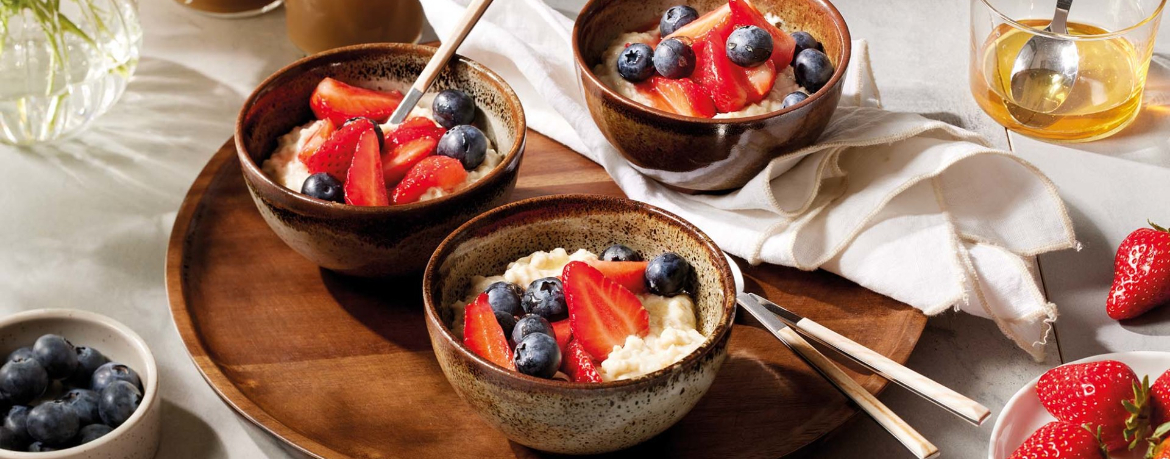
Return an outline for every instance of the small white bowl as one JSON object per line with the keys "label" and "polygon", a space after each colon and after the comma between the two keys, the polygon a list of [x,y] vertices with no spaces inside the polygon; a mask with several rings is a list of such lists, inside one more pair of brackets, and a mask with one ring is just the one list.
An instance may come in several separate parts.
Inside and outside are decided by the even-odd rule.
{"label": "small white bowl", "polygon": [[[1026,384],[1008,401],[997,420],[992,433],[988,453],[989,459],[1007,459],[1033,433],[1045,424],[1056,420],[1042,405],[1035,391],[1039,377]],[[1067,365],[1106,360],[1115,360],[1124,363],[1132,368],[1139,378],[1148,374],[1152,382],[1170,367],[1170,352],[1139,351],[1131,352],[1097,355],[1066,364]],[[1140,459],[1145,451],[1144,447],[1138,447],[1131,455],[1121,452],[1111,454],[1111,458],[1120,459],[1129,458]]]}
{"label": "small white bowl", "polygon": [[87,311],[63,309],[37,309],[23,312],[0,318],[0,358],[21,347],[32,345],[37,338],[45,334],[58,334],[78,346],[94,347],[112,361],[127,365],[139,374],[145,390],[140,406],[126,422],[106,435],[92,442],[59,451],[36,453],[0,450],[0,458],[25,459],[104,459],[108,458],[147,459],[154,457],[158,447],[160,433],[158,371],[154,357],[143,339],[126,326],[108,317]]}

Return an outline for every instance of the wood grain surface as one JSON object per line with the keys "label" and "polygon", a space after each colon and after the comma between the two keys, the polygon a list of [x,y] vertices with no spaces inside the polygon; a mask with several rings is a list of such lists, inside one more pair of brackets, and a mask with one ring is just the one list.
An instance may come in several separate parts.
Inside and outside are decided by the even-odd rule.
{"label": "wood grain surface", "polygon": [[[422,314],[420,277],[375,281],[346,278],[318,268],[286,247],[267,227],[248,196],[231,141],[218,151],[194,183],[177,216],[167,256],[166,279],[173,320],[193,360],[214,390],[241,415],[311,456],[349,458],[539,457],[544,455],[512,443],[482,422],[453,392],[433,357]],[[839,392],[745,314],[739,314],[730,345],[730,357],[708,394],[682,422],[647,443],[611,456],[631,457],[666,454],[672,457],[777,457],[804,450],[849,420],[857,411]],[[745,272],[747,290],[765,296],[899,362],[906,362],[925,326],[926,318],[917,311],[824,271],[806,272],[775,266],[750,267],[738,259]],[[531,131],[514,199],[569,192],[621,195],[621,191],[600,167],[547,138]],[[886,386],[885,380],[842,364],[849,376],[874,394]]]}

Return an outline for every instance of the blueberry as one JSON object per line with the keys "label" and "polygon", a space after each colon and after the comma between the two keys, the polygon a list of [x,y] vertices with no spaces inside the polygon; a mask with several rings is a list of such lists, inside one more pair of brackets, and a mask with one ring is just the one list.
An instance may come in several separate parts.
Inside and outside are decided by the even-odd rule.
{"label": "blueberry", "polygon": [[783,99],[783,103],[782,108],[786,108],[790,106],[795,105],[803,101],[809,97],[806,93],[800,91],[796,91],[789,94]]}
{"label": "blueberry", "polygon": [[359,120],[364,120],[369,121],[372,126],[377,138],[379,145],[379,149],[380,151],[385,149],[385,139],[384,134],[379,124],[375,121],[369,118],[365,117],[356,117],[346,120],[343,126]]}
{"label": "blueberry", "polygon": [[654,50],[649,46],[642,43],[633,43],[628,46],[619,54],[616,64],[618,73],[627,81],[636,82],[644,81],[652,76],[655,71],[653,60]]}
{"label": "blueberry", "polygon": [[729,60],[742,67],[756,67],[769,59],[773,51],[773,37],[766,31],[759,27],[750,25],[735,29],[728,38],[726,44],[726,53]]}
{"label": "blueberry", "polygon": [[76,346],[78,365],[74,373],[69,379],[69,382],[76,387],[88,387],[93,373],[98,368],[108,362],[108,358],[92,347]]}
{"label": "blueberry", "polygon": [[535,333],[541,333],[555,337],[555,333],[550,323],[544,318],[535,314],[527,314],[516,322],[516,326],[511,334],[512,342],[517,343],[522,342],[526,336]]}
{"label": "blueberry", "polygon": [[33,349],[36,360],[44,367],[51,379],[61,379],[71,376],[77,367],[77,355],[74,346],[68,341],[59,335],[47,334],[38,338],[34,344]]}
{"label": "blueberry", "polygon": [[135,371],[124,365],[114,362],[109,362],[96,369],[91,379],[90,389],[101,394],[107,386],[116,381],[128,381],[141,391],[143,387],[140,379],[138,375]]}
{"label": "blueberry", "polygon": [[449,129],[459,125],[468,125],[474,121],[476,106],[474,99],[462,91],[451,89],[440,92],[434,99],[432,105],[433,118],[442,126]]}
{"label": "blueberry", "polygon": [[484,161],[488,145],[487,138],[481,130],[471,125],[459,125],[447,131],[440,139],[435,149],[436,154],[450,157],[460,160],[465,170],[472,170],[476,168]]}
{"label": "blueberry", "polygon": [[38,441],[31,444],[28,448],[28,452],[49,452],[58,451],[58,448],[50,446]]}
{"label": "blueberry", "polygon": [[27,419],[27,429],[29,434],[34,440],[50,446],[65,445],[78,434],[81,426],[76,411],[63,401],[55,400],[43,403],[34,407],[29,411]]}
{"label": "blueberry", "polygon": [[31,359],[36,357],[31,347],[23,347],[16,350],[9,354],[5,362],[9,362],[20,358]]}
{"label": "blueberry", "polygon": [[59,399],[75,411],[82,426],[84,426],[102,422],[98,411],[99,393],[85,389],[73,389],[68,392]]}
{"label": "blueberry", "polygon": [[28,406],[17,405],[9,409],[3,419],[3,423],[0,427],[0,449],[15,450],[24,450],[32,440],[28,434],[27,429],[27,418],[29,410]]}
{"label": "blueberry", "polygon": [[643,259],[641,255],[636,251],[626,246],[619,244],[614,244],[605,249],[601,254],[599,258],[604,261],[642,261]]}
{"label": "blueberry", "polygon": [[506,336],[511,335],[516,322],[516,317],[525,314],[521,305],[521,298],[524,292],[520,287],[509,282],[494,282],[485,291],[488,296],[488,303],[492,308],[497,321],[501,326]]}
{"label": "blueberry", "polygon": [[792,63],[795,63],[795,59],[804,49],[815,49],[823,52],[824,50],[823,45],[815,39],[809,32],[799,31],[790,35],[795,40],[795,45]]}
{"label": "blueberry", "polygon": [[665,78],[676,79],[688,77],[694,71],[696,63],[695,53],[691,47],[678,38],[672,38],[661,41],[654,51],[653,58],[654,68]]}
{"label": "blueberry", "polygon": [[345,202],[343,183],[326,172],[319,172],[309,176],[304,182],[302,186],[301,193],[308,196],[322,200],[343,203]]}
{"label": "blueberry", "polygon": [[113,430],[111,427],[103,424],[91,424],[82,428],[79,433],[79,443],[83,444],[91,442],[107,434]]}
{"label": "blueberry", "polygon": [[515,366],[519,372],[530,375],[543,378],[551,378],[556,374],[561,362],[561,354],[556,341],[553,337],[542,333],[534,333],[526,336],[516,347],[514,357]]}
{"label": "blueberry", "polygon": [[105,424],[115,428],[119,426],[129,419],[138,407],[142,398],[142,392],[128,381],[115,381],[109,385],[101,392],[99,404],[99,413],[102,420]]}
{"label": "blueberry", "polygon": [[826,54],[816,49],[806,49],[796,56],[793,66],[796,82],[812,93],[819,91],[823,86],[829,82],[834,72],[833,66]]}
{"label": "blueberry", "polygon": [[658,295],[667,296],[673,296],[685,291],[692,276],[693,268],[684,258],[674,253],[666,253],[652,259],[646,268],[645,278],[650,291]]}
{"label": "blueberry", "polygon": [[665,37],[698,18],[699,14],[694,8],[684,5],[678,5],[670,8],[664,13],[660,21],[660,36]]}
{"label": "blueberry", "polygon": [[0,369],[0,392],[6,393],[11,403],[18,404],[27,404],[43,393],[48,386],[49,382],[48,374],[37,360],[19,358],[13,361],[5,363]]}
{"label": "blueberry", "polygon": [[564,318],[567,313],[567,306],[565,300],[562,281],[554,276],[535,280],[531,283],[523,296],[522,307],[526,313],[538,315],[551,322]]}

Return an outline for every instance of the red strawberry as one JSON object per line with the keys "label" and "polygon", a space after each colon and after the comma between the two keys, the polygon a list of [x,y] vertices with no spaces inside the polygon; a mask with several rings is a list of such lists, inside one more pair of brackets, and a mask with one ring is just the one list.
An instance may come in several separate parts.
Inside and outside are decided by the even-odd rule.
{"label": "red strawberry", "polygon": [[1039,398],[1046,409],[1057,419],[1076,425],[1084,425],[1101,432],[1101,439],[1110,451],[1121,449],[1145,438],[1148,432],[1150,411],[1148,402],[1149,394],[1148,377],[1145,382],[1139,381],[1133,370],[1122,362],[1109,360],[1060,366],[1050,370],[1040,377],[1036,390]]}
{"label": "red strawberry", "polygon": [[1170,301],[1170,232],[1159,226],[1151,223],[1153,229],[1145,228],[1139,229],[1130,234],[1121,244],[1117,252],[1114,263],[1115,276],[1107,302],[1107,312],[1110,317],[1116,320],[1133,318]]}
{"label": "red strawberry", "polygon": [[438,187],[448,192],[454,191],[466,178],[468,174],[459,160],[445,156],[427,156],[413,166],[393,191],[393,200],[395,204],[404,204],[418,201],[427,190],[433,187]]}
{"label": "red strawberry", "polygon": [[304,163],[312,156],[325,141],[327,141],[336,129],[335,124],[329,119],[318,122],[298,153],[299,160]]}
{"label": "red strawberry", "polygon": [[386,134],[386,145],[401,145],[420,138],[427,137],[438,139],[442,137],[446,130],[429,119],[422,117],[414,117],[406,120],[393,131]]}
{"label": "red strawberry", "polygon": [[376,131],[371,129],[364,132],[358,143],[344,186],[346,204],[361,206],[386,206],[390,204],[382,175],[378,135]]}
{"label": "red strawberry", "polygon": [[339,125],[354,117],[368,117],[380,123],[385,121],[399,105],[403,99],[403,94],[395,90],[384,92],[357,87],[327,77],[320,82],[311,96],[310,103],[311,108],[318,119],[328,119]]}
{"label": "red strawberry", "polygon": [[552,325],[556,340],[561,351],[562,355],[568,356],[568,345],[572,337],[571,328],[569,319],[564,319],[550,324]]}
{"label": "red strawberry", "polygon": [[638,294],[646,292],[645,278],[645,272],[648,265],[647,261],[605,261],[598,260],[587,262],[608,278],[616,282],[629,290],[633,293]]}
{"label": "red strawberry", "polygon": [[373,124],[368,120],[361,119],[346,124],[337,130],[304,162],[311,173],[325,172],[340,180],[345,181],[359,139],[364,132],[373,130]]}
{"label": "red strawberry", "polygon": [[[767,21],[764,15],[748,0],[729,0],[731,23],[736,27],[751,25],[758,26],[773,36],[773,52],[770,59],[778,70],[782,70],[788,66],[792,60],[795,47],[795,41],[791,36],[777,28],[771,23]],[[725,40],[727,35],[722,36]]]}
{"label": "red strawberry", "polygon": [[502,329],[496,320],[494,312],[488,302],[488,297],[487,293],[481,293],[474,302],[468,305],[465,310],[464,335],[464,344],[474,353],[498,365],[510,370],[515,370],[512,351]]}
{"label": "red strawberry", "polygon": [[670,79],[655,75],[650,81],[651,85],[669,107],[668,111],[686,116],[709,118],[715,117],[716,112],[716,106],[710,95],[691,79]]}
{"label": "red strawberry", "polygon": [[645,336],[649,330],[649,316],[637,297],[627,289],[584,262],[570,262],[564,268],[562,274],[566,301],[569,312],[573,336],[589,354],[601,360],[606,359],[614,347],[624,344],[629,335]]}
{"label": "red strawberry", "polygon": [[731,14],[730,4],[724,4],[723,6],[705,14],[702,16],[678,29],[666,38],[686,37],[696,41],[704,36],[710,31],[717,28],[726,28]]}
{"label": "red strawberry", "polygon": [[764,99],[771,91],[777,78],[776,65],[771,59],[762,64],[752,68],[748,68],[744,69],[748,80],[749,86],[752,91],[749,98],[757,102]]}
{"label": "red strawberry", "polygon": [[568,344],[564,359],[562,361],[562,371],[569,376],[573,382],[594,383],[599,383],[603,381],[597,369],[597,365],[577,340],[573,340]]}
{"label": "red strawberry", "polygon": [[1150,401],[1152,412],[1152,425],[1159,426],[1165,423],[1170,423],[1170,369],[1159,377],[1151,387],[1150,392]]}
{"label": "red strawberry", "polygon": [[1170,459],[1170,437],[1166,437],[1170,432],[1170,424],[1162,424],[1149,440],[1150,446],[1145,457],[1148,459]]}
{"label": "red strawberry", "polygon": [[1092,431],[1082,426],[1057,421],[1046,424],[1035,432],[1011,455],[1009,459],[1103,459],[1108,457]]}
{"label": "red strawberry", "polygon": [[383,163],[384,176],[386,187],[392,189],[397,186],[412,168],[419,162],[433,153],[438,143],[438,139],[429,137],[421,137],[396,146],[386,154]]}
{"label": "red strawberry", "polygon": [[[748,81],[746,73],[743,68],[737,66],[727,57],[725,47],[725,37],[720,33],[711,33],[700,41],[695,43],[694,49],[696,56],[696,67],[691,78],[710,94],[719,112],[732,112],[740,110],[749,103],[749,90],[751,86]],[[750,94],[755,96],[755,90],[751,89]]]}

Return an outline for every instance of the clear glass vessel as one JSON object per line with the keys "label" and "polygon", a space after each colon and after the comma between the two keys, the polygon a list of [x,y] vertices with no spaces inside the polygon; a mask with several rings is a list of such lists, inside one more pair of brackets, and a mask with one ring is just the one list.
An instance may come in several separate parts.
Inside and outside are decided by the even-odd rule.
{"label": "clear glass vessel", "polygon": [[138,62],[142,36],[135,0],[5,0],[0,2],[0,133],[0,142],[19,145],[28,145],[66,137],[82,130],[110,108],[120,97]]}

